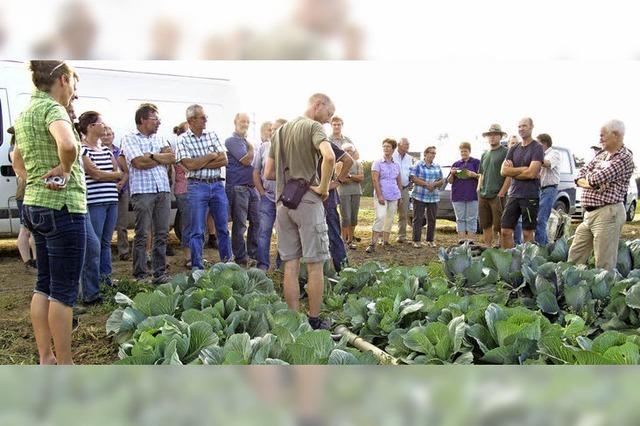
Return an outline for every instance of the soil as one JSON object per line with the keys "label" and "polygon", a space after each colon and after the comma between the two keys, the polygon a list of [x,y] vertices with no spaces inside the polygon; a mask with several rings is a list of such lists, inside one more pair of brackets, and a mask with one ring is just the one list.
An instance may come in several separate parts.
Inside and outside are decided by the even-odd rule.
{"label": "soil", "polygon": [[[21,261],[15,245],[15,239],[0,239],[0,364],[37,364],[37,352],[29,312],[29,306],[36,275],[27,271]],[[109,316],[116,306],[112,299],[116,292],[120,291],[132,297],[139,291],[150,286],[139,284],[131,280],[132,265],[130,261],[121,261],[114,253],[113,260],[113,276],[119,283],[113,288],[103,289],[103,295],[107,301],[101,305],[87,308],[85,312],[78,314],[79,324],[73,333],[72,347],[74,352],[74,361],[78,364],[110,364],[118,359],[118,346],[106,334],[105,325]],[[438,221],[436,236],[437,248],[413,248],[411,243],[397,244],[395,231],[389,240],[392,244],[388,249],[378,245],[374,254],[368,254],[364,251],[370,241],[373,212],[371,208],[371,199],[364,199],[356,235],[361,238],[356,250],[349,250],[348,254],[350,266],[357,266],[368,260],[375,260],[387,265],[438,265],[437,251],[441,245],[447,247],[457,244],[458,239],[454,223],[447,221]],[[175,256],[167,257],[169,267],[168,274],[174,274],[187,271],[177,238],[171,232],[169,244],[177,251]],[[637,213],[635,220],[624,225],[622,237],[626,239],[640,238],[640,217]],[[216,250],[207,247],[204,251],[204,258],[212,262],[217,262],[219,258]],[[269,273],[277,286],[281,285],[282,277],[280,273]],[[272,244],[272,260],[275,256],[275,245]],[[408,227],[408,236],[412,235]],[[130,240],[133,235],[130,231]]]}

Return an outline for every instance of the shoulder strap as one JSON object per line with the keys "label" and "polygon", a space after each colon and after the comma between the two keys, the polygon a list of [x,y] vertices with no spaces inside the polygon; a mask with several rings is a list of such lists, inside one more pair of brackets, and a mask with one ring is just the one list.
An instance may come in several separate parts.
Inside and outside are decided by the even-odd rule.
{"label": "shoulder strap", "polygon": [[283,143],[282,129],[284,126],[284,124],[277,129],[278,135],[277,141],[278,143],[278,148],[280,155],[280,157],[279,166],[283,175],[285,181],[287,180],[286,178],[286,174],[289,169],[288,167],[285,167],[285,159],[283,146],[282,141]]}

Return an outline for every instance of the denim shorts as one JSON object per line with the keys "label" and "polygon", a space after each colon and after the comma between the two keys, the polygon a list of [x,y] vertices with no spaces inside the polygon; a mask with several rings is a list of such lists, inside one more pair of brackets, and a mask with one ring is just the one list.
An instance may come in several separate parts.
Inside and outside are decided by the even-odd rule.
{"label": "denim shorts", "polygon": [[80,213],[70,213],[66,207],[59,210],[43,207],[24,205],[23,216],[25,225],[33,234],[36,246],[38,274],[36,285],[34,292],[45,295],[51,300],[71,307],[75,305],[79,290],[79,281],[83,263],[86,245],[86,231],[85,226],[88,215]]}

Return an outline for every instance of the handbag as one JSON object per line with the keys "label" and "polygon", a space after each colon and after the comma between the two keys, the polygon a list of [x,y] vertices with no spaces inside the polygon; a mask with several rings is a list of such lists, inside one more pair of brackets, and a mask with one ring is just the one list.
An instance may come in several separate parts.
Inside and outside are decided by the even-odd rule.
{"label": "handbag", "polygon": [[[310,188],[311,183],[301,178],[291,178],[286,180],[282,192],[279,197],[278,200],[286,207],[293,210],[297,209],[303,197]],[[289,167],[284,167],[285,161],[284,152],[282,148],[282,125],[278,130],[278,146],[280,153],[280,165],[282,173],[285,178]]]}
{"label": "handbag", "polygon": [[304,195],[309,189],[310,183],[303,179],[289,179],[285,184],[282,192],[279,198],[279,202],[280,200],[284,206],[290,209],[296,209],[300,203]]}

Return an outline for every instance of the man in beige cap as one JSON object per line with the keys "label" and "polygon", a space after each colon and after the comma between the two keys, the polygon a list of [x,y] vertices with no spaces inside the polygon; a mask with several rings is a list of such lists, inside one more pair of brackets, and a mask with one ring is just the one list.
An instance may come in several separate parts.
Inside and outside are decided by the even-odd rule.
{"label": "man in beige cap", "polygon": [[489,143],[489,150],[485,151],[482,156],[479,171],[480,176],[478,184],[478,210],[480,225],[482,229],[484,241],[486,247],[492,247],[494,235],[500,233],[500,226],[504,200],[511,182],[511,178],[506,178],[501,175],[501,166],[506,157],[508,149],[500,143],[502,137],[506,136],[499,124],[492,124],[487,132],[482,133]]}

